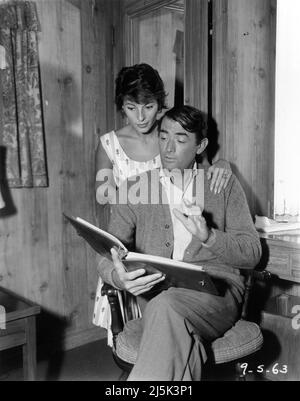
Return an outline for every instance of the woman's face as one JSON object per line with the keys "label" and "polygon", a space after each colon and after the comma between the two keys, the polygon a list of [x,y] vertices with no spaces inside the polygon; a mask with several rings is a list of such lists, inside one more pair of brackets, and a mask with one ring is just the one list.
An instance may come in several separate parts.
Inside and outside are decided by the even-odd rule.
{"label": "woman's face", "polygon": [[144,134],[150,131],[153,125],[156,121],[156,119],[158,112],[158,104],[156,100],[151,100],[150,102],[143,104],[137,103],[131,100],[126,99],[123,105],[123,110],[126,115],[128,119],[129,124],[138,132]]}

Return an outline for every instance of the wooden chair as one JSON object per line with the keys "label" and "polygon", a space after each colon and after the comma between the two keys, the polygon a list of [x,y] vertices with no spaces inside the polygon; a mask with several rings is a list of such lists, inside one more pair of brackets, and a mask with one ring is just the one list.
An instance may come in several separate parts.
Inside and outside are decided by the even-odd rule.
{"label": "wooden chair", "polygon": [[[209,349],[207,349],[208,358],[208,362],[217,365],[235,361],[236,375],[236,380],[245,380],[245,374],[240,365],[241,359],[251,355],[260,350],[263,344],[263,337],[259,326],[254,322],[247,320],[248,305],[251,290],[256,279],[261,280],[266,280],[271,278],[271,273],[267,271],[258,271],[250,269],[241,271],[245,276],[245,289],[244,300],[240,320],[221,337],[212,342]],[[136,360],[142,333],[142,328],[141,319],[131,320],[124,326],[121,313],[118,296],[118,290],[108,284],[104,284],[102,291],[102,295],[107,295],[111,310],[112,318],[111,328],[113,335],[113,357],[118,366],[122,369],[123,373],[120,380],[126,379],[132,368]]]}

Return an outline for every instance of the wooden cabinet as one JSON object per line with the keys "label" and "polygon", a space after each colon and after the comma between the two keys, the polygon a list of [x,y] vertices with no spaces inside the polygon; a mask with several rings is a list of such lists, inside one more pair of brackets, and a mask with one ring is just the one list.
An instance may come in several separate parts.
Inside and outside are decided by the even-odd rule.
{"label": "wooden cabinet", "polygon": [[264,345],[258,365],[264,364],[264,373],[265,377],[271,380],[300,380],[300,267],[300,230],[274,234],[262,235],[263,247],[268,254],[266,259],[267,263],[266,268],[278,278],[271,281],[270,293],[261,315],[261,326],[264,331]]}
{"label": "wooden cabinet", "polygon": [[40,307],[32,303],[22,299],[14,294],[0,287],[0,304],[5,314],[4,327],[0,327],[0,351],[5,350],[19,346],[22,346],[23,350],[23,371],[25,380],[36,380],[36,317],[40,312]]}
{"label": "wooden cabinet", "polygon": [[300,329],[296,330],[292,325],[293,317],[280,315],[276,310],[272,310],[270,305],[270,309],[262,313],[261,326],[263,330],[264,340],[264,344],[262,352],[262,356],[258,361],[257,365],[264,365],[264,377],[273,381],[300,381]]}
{"label": "wooden cabinet", "polygon": [[264,246],[268,253],[267,269],[283,280],[287,280],[296,283],[300,283],[300,230],[296,230],[294,231],[288,231],[284,233],[264,234],[261,235],[262,242],[268,247]]}

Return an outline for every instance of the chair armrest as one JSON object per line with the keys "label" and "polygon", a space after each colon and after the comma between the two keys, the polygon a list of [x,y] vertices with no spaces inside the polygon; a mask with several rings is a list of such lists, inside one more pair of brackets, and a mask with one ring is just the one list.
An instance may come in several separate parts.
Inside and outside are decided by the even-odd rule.
{"label": "chair armrest", "polygon": [[246,319],[248,310],[248,306],[250,293],[255,281],[257,280],[262,281],[267,281],[271,279],[274,275],[268,271],[267,270],[263,270],[259,271],[254,269],[247,269],[245,272],[244,268],[242,272],[245,277],[245,287],[244,300],[242,309],[241,316],[242,319]]}
{"label": "chair armrest", "polygon": [[121,311],[119,300],[119,290],[110,285],[111,284],[104,283],[103,288],[102,286],[101,294],[107,296],[110,307],[111,313],[111,328],[113,336],[113,341],[115,346],[115,341],[118,334],[123,330],[124,324]]}
{"label": "chair armrest", "polygon": [[118,291],[120,291],[111,285],[107,283],[104,283],[101,290],[101,295],[104,296],[104,295],[111,296],[118,296]]}
{"label": "chair armrest", "polygon": [[255,280],[266,281],[270,280],[272,278],[276,276],[269,271],[267,270],[256,271],[258,270],[252,270],[252,275]]}

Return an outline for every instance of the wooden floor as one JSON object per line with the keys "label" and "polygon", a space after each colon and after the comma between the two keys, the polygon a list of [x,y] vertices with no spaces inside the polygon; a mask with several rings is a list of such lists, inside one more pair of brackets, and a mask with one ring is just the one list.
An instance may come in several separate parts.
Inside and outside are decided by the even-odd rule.
{"label": "wooden floor", "polygon": [[[113,381],[118,380],[121,374],[120,370],[116,365],[112,357],[111,349],[106,344],[106,339],[84,345],[84,346],[73,349],[63,353],[58,353],[46,359],[38,360],[37,375],[37,381]],[[21,367],[16,366],[16,362],[11,363],[1,367],[0,372],[0,381],[19,381],[23,380],[23,375]],[[21,352],[20,355],[14,355],[14,361],[19,360],[21,366]]]}
{"label": "wooden floor", "polygon": [[[63,353],[58,353],[46,358],[39,358],[38,362],[37,377],[37,381],[118,381],[122,372],[116,365],[112,357],[111,349],[106,344],[106,338]],[[23,375],[21,365],[22,361],[21,348],[17,351],[14,351],[13,357],[8,358],[7,354],[0,353],[0,381],[23,381]],[[207,381],[230,381],[235,379],[234,374],[234,366],[227,365],[223,367],[219,366],[218,368],[214,367],[211,372],[206,369],[206,375],[202,378]],[[262,379],[249,375],[247,377],[247,381],[257,381]]]}

